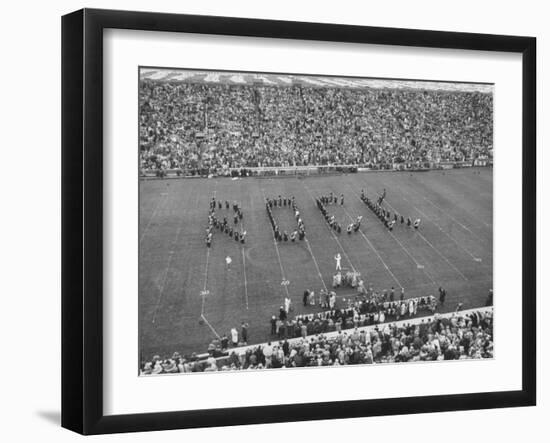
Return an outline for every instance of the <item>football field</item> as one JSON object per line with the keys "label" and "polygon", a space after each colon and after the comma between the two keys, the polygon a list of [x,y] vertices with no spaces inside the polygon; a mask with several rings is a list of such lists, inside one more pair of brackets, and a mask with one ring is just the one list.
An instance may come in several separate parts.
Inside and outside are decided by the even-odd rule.
{"label": "football field", "polygon": [[[290,316],[321,311],[320,307],[304,307],[301,302],[304,289],[319,291],[323,287],[331,288],[336,253],[342,254],[342,268],[359,271],[365,283],[380,291],[394,286],[397,298],[401,287],[405,288],[405,298],[432,294],[436,296],[439,285],[447,290],[446,304],[439,311],[454,310],[460,301],[465,309],[484,305],[488,290],[492,288],[493,247],[492,228],[493,189],[492,168],[469,168],[448,171],[412,172],[375,172],[299,178],[248,178],[233,180],[228,178],[158,179],[140,180],[139,277],[139,320],[141,357],[146,359],[155,354],[166,356],[176,351],[184,354],[205,352],[210,341],[246,321],[249,325],[249,343],[261,343],[270,339],[270,317],[277,314],[287,294],[292,299],[294,310]],[[295,198],[307,231],[306,241],[275,242],[264,204],[265,197],[275,198],[280,195]],[[215,229],[211,249],[204,243],[211,197],[224,201],[237,201],[243,210],[242,228],[247,231],[247,242],[243,245]],[[390,211],[423,220],[418,230],[398,224],[390,233],[359,198],[362,188],[372,200],[385,188],[387,193],[383,206]],[[348,235],[344,230],[340,235],[330,229],[315,204],[315,197],[331,193],[345,196],[344,206],[331,205],[326,208],[345,226],[362,215],[361,231]],[[291,232],[296,224],[292,210],[284,207],[272,210],[281,229]],[[344,299],[355,293],[351,288],[337,289],[337,306],[345,306]],[[224,207],[216,212],[219,219],[225,215],[233,227],[233,211]],[[225,260],[228,255],[233,260],[228,270]]]}

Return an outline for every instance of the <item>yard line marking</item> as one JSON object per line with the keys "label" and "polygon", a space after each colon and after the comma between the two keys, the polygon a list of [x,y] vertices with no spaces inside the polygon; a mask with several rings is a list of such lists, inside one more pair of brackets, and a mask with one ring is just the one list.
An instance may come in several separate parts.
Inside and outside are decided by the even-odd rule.
{"label": "yard line marking", "polygon": [[[398,287],[403,287],[402,285],[395,275],[381,256],[378,251],[370,241],[360,228],[359,227],[359,232],[363,238],[367,243],[376,255],[387,271],[391,276],[396,283],[397,283]],[[348,209],[342,208],[353,223],[354,219],[347,210]]]}
{"label": "yard line marking", "polygon": [[316,259],[312,251],[309,242],[308,238],[304,238],[305,242],[307,246],[309,252],[314,262],[319,277],[326,292],[327,291],[328,293],[328,289],[325,283]]}
{"label": "yard line marking", "polygon": [[202,300],[201,315],[205,314],[204,313],[205,297],[207,293],[207,289],[208,274],[209,260],[210,252],[210,248],[207,249],[206,259],[206,263],[204,277],[204,282],[203,291],[201,292]]}
{"label": "yard line marking", "polygon": [[244,247],[242,247],[241,250],[242,252],[243,264],[244,284],[246,309],[248,310],[249,308],[248,300],[247,283],[246,269],[245,258]]}
{"label": "yard line marking", "polygon": [[[418,213],[427,219],[432,223],[443,233],[461,249],[469,255],[474,261],[478,262],[482,262],[482,259],[473,255],[468,249],[461,244],[449,234],[431,217],[430,217],[414,205],[411,205]],[[408,203],[404,197],[400,196],[401,199]],[[419,193],[415,191],[415,192],[422,197]],[[472,233],[474,236],[476,235]],[[486,265],[481,265],[484,266]]]}
{"label": "yard line marking", "polygon": [[[416,229],[415,228],[415,233],[419,235],[441,258],[453,269],[466,281],[470,280],[453,264],[436,248]],[[383,199],[386,203],[395,213],[399,213],[388,201],[387,199]]]}
{"label": "yard line marking", "polygon": [[[210,249],[212,248],[207,248],[206,261],[205,271],[204,276],[204,282],[203,291],[206,291],[207,285],[208,273],[209,263]],[[216,193],[217,191],[215,188],[214,193],[214,198],[216,197]],[[217,181],[216,184],[217,186]]]}
{"label": "yard line marking", "polygon": [[[481,237],[469,229],[469,228],[459,221],[449,213],[439,206],[434,203],[430,200],[416,191],[417,194],[430,204],[443,213],[461,227],[479,240],[486,242],[488,241],[485,238]],[[462,208],[463,210],[473,218],[477,220],[483,224],[487,227],[491,227],[492,226],[484,222],[476,217],[468,211]]]}
{"label": "yard line marking", "polygon": [[[359,227],[358,231],[369,246],[377,256],[379,260],[399,287],[403,287],[400,282],[387,264],[383,259],[377,250],[368,238]],[[353,223],[355,219],[349,212],[346,208],[340,205],[346,214]]]}
{"label": "yard line marking", "polygon": [[[247,311],[249,309],[248,296],[247,286],[246,265],[246,261],[244,249],[245,249],[244,244],[241,244],[241,249],[243,261],[243,269],[244,283],[245,303]],[[240,223],[241,233],[245,231],[244,230],[242,219],[241,219]],[[241,200],[241,209],[244,210],[243,205],[243,200]],[[242,190],[242,185],[241,188]]]}
{"label": "yard line marking", "polygon": [[[425,197],[423,197],[426,201],[438,209],[452,219],[458,224],[462,227],[469,232],[470,232],[475,235],[472,231],[471,231],[465,226],[451,215],[434,203],[430,200]],[[462,209],[473,218],[480,222],[481,223],[485,226],[489,228],[492,228],[492,226],[474,215],[469,211],[463,208],[460,209]]]}
{"label": "yard line marking", "polygon": [[[414,257],[410,252],[398,239],[392,232],[388,230],[388,232],[392,238],[396,241],[406,254],[416,265],[417,269],[421,269],[431,282],[431,284],[437,287],[437,285],[435,281],[428,271],[425,268],[425,266],[420,264]],[[356,195],[359,200],[363,203],[359,196],[355,194],[353,189],[348,183],[348,187],[352,190],[353,195]]]}
{"label": "yard line marking", "polygon": [[[278,261],[280,268],[282,281],[281,282],[281,286],[283,286],[285,291],[288,298],[290,298],[290,296],[288,290],[288,284],[284,284],[288,281],[285,276],[285,272],[283,267],[282,262],[280,255],[278,246],[277,242],[273,237],[273,242],[275,246],[276,254],[277,252]],[[266,199],[264,189],[260,187],[265,204]]]}
{"label": "yard line marking", "polygon": [[[205,321],[206,323],[206,319],[204,315],[205,301],[206,296],[209,292],[207,290],[208,275],[209,263],[210,252],[211,248],[207,246],[206,261],[204,275],[204,282],[203,289],[201,292],[202,301],[201,308],[201,316]],[[216,190],[217,185],[217,181],[215,181],[215,187],[213,195],[214,199],[216,197],[217,189]]]}
{"label": "yard line marking", "polygon": [[[169,270],[170,272],[172,259],[175,252],[174,247],[177,243],[180,236],[181,230],[183,223],[183,216],[179,222],[178,227],[175,238],[172,244],[171,248],[169,252],[169,258],[161,286],[159,288],[159,293],[153,314],[152,324],[156,323],[156,317],[163,297],[165,284],[167,279],[168,274]],[[197,195],[197,202],[198,200],[198,193]]]}
{"label": "yard line marking", "polygon": [[159,289],[159,294],[157,298],[157,302],[155,305],[155,309],[153,314],[152,323],[154,324],[156,320],[156,317],[161,300],[163,296],[165,283],[166,283],[168,272],[170,269],[170,264],[172,259],[173,253],[173,251],[170,251],[169,259],[168,264],[165,271],[162,283]]}
{"label": "yard line marking", "polygon": [[[492,228],[492,225],[491,225],[487,223],[483,220],[475,215],[471,212],[464,208],[461,208],[463,211],[482,224],[486,227],[488,228]],[[461,180],[459,180],[459,182],[460,184],[465,183]],[[429,200],[427,199],[426,199],[427,201]]]}
{"label": "yard line marking", "polygon": [[149,221],[144,229],[140,238],[139,244],[141,245],[141,243],[143,240],[159,208],[161,203],[167,200],[168,192],[165,192],[163,196],[165,198],[159,200],[149,220]]}
{"label": "yard line marking", "polygon": [[451,235],[444,231],[442,227],[434,220],[433,220],[422,211],[420,209],[413,205],[413,208],[420,214],[428,220],[433,224],[452,241],[461,249],[469,255],[473,260],[477,262],[481,262],[483,260],[482,259],[475,256],[463,246],[454,239]]}
{"label": "yard line marking", "polygon": [[[164,293],[164,290],[169,270],[170,272],[172,259],[175,252],[172,247],[169,253],[169,258],[166,269],[164,275],[162,283],[159,289],[159,293],[155,307],[153,315],[152,323],[154,324],[156,320],[157,313]],[[182,224],[180,219],[180,221],[176,235],[173,245],[175,245],[179,238]]]}
{"label": "yard line marking", "polygon": [[220,335],[218,334],[214,328],[208,321],[205,316],[201,314],[201,317],[205,323],[211,330],[218,339],[221,339]]}
{"label": "yard line marking", "polygon": [[430,245],[433,250],[451,266],[465,281],[469,280],[454,264],[450,262],[448,258],[446,257],[427,240],[417,229],[416,232],[426,243]]}
{"label": "yard line marking", "polygon": [[[322,223],[329,231],[334,239],[338,244],[341,250],[353,271],[353,272],[357,272],[352,262],[337,237],[329,226],[328,227],[326,223]],[[308,193],[316,205],[316,201],[309,189],[302,182],[302,184],[304,188]]]}

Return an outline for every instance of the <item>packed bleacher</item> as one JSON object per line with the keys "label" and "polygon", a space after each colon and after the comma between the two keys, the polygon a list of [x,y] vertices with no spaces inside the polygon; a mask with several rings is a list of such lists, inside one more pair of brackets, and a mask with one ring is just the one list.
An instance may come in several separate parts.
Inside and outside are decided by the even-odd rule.
{"label": "packed bleacher", "polygon": [[398,164],[405,165],[447,161],[469,161],[492,153],[492,94],[479,92],[424,90],[416,89],[322,88],[305,85],[280,86],[165,82],[144,79],[140,83],[140,164],[142,171],[177,169],[188,175],[222,174],[232,168],[308,166],[319,165],[354,165],[379,169]]}
{"label": "packed bleacher", "polygon": [[443,315],[436,315],[426,320],[420,319],[395,323],[386,323],[366,328],[355,328],[348,331],[338,331],[334,333],[321,333],[296,339],[286,339],[243,348],[239,351],[234,350],[218,359],[213,352],[206,359],[201,359],[196,356],[184,357],[176,353],[170,358],[162,359],[158,356],[146,362],[142,362],[140,370],[141,375],[238,370],[324,366],[450,360],[493,358],[493,311],[487,308]]}

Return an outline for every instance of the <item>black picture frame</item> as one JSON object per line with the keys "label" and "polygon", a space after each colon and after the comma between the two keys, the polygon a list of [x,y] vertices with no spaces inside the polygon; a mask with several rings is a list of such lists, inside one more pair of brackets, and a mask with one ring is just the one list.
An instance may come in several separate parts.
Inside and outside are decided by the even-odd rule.
{"label": "black picture frame", "polygon": [[[536,405],[536,39],[531,37],[492,35],[310,23],[174,14],[83,9],[64,16],[62,20],[62,426],[82,434],[95,434],[294,421],[525,406]],[[103,31],[108,28],[324,41],[507,52],[522,54],[522,184],[523,255],[522,260],[522,389],[514,391],[300,404],[106,416],[103,411],[103,293],[103,147]]]}

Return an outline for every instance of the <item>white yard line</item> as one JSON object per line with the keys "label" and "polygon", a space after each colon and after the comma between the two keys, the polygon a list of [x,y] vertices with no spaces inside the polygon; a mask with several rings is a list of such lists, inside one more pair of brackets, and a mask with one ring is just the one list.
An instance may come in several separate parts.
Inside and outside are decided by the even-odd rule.
{"label": "white yard line", "polygon": [[468,250],[446,232],[445,232],[441,226],[422,211],[420,209],[413,205],[413,208],[421,215],[432,223],[444,234],[454,243],[456,244],[458,248],[462,250],[471,257],[474,261],[479,262],[483,261],[482,260],[481,258],[477,257]]}
{"label": "white yard line", "polygon": [[201,317],[204,313],[205,299],[206,294],[207,296],[207,292],[208,270],[209,264],[210,248],[207,248],[206,261],[204,276],[204,284],[203,289],[201,293],[202,298],[201,315]]}
{"label": "white yard line", "polygon": [[157,301],[153,315],[152,322],[154,324],[156,320],[157,313],[163,296],[165,283],[166,283],[168,272],[169,272],[174,251],[170,251],[169,259],[168,264],[165,271],[162,283],[159,289],[159,294],[157,298]]}
{"label": "white yard line", "polygon": [[[285,291],[288,298],[290,298],[287,285],[286,282],[289,282],[288,281],[285,276],[285,273],[280,254],[277,242],[272,236],[276,252],[277,253],[278,261],[280,268],[282,281],[281,282],[281,286],[283,286]],[[263,196],[264,210],[265,208],[265,204],[266,198],[265,193],[263,188],[261,188],[262,196]]]}
{"label": "white yard line", "polygon": [[[377,250],[360,228],[358,231],[369,246],[376,255],[384,267],[399,287],[403,287],[402,285],[385,261],[383,259]],[[343,206],[342,208],[352,222],[355,220],[347,210]]]}
{"label": "white yard line", "polygon": [[[246,265],[246,261],[244,249],[244,244],[241,244],[241,248],[243,263],[244,288],[246,309],[248,310],[249,308],[248,293],[247,286]],[[242,220],[240,222],[241,233],[243,232],[244,228]],[[243,202],[241,199],[241,210],[243,210]]]}
{"label": "white yard line", "polygon": [[417,234],[429,245],[430,245],[432,249],[456,271],[465,281],[466,281],[470,280],[446,257],[436,248],[417,230]]}
{"label": "white yard line", "polygon": [[[168,262],[164,275],[162,283],[159,289],[159,294],[153,315],[152,323],[155,324],[156,318],[161,301],[163,297],[165,284],[167,279],[168,273],[171,267],[171,263],[174,253],[174,246],[176,245],[180,235],[183,222],[183,216],[180,220],[174,241],[171,248]],[[197,195],[197,202],[198,200],[198,193]]]}
{"label": "white yard line", "polygon": [[214,328],[208,321],[205,316],[201,314],[201,317],[205,323],[211,330],[218,339],[221,339],[220,335],[218,334]]}
{"label": "white yard line", "polygon": [[[418,229],[415,229],[415,233],[419,235],[441,258],[453,269],[466,281],[468,281],[468,278],[453,264],[449,261],[447,257],[446,257],[425,238]],[[388,201],[387,199],[384,199],[384,202],[396,213],[401,213],[395,209]]]}
{"label": "white yard line", "polygon": [[164,293],[164,289],[168,274],[171,268],[171,263],[173,256],[175,252],[174,250],[174,246],[177,242],[179,238],[181,230],[183,217],[179,223],[175,239],[173,243],[172,242],[172,247],[169,253],[169,258],[167,266],[164,275],[162,283],[159,289],[159,294],[153,315],[152,323],[155,323],[158,310]]}
{"label": "white yard line", "polygon": [[[416,191],[415,192],[419,195],[426,201],[437,209],[443,213],[461,227],[475,237],[480,240],[486,242],[487,240],[479,236],[472,231],[466,226],[449,213],[439,206],[434,203],[430,200]],[[462,209],[473,218],[477,220],[487,227],[491,227],[492,226],[479,219],[472,214],[468,210]]]}
{"label": "white yard line", "polygon": [[[417,269],[421,269],[435,287],[437,287],[437,285],[435,281],[428,271],[426,270],[424,265],[420,264],[414,257],[410,251],[404,246],[392,232],[388,230],[388,232],[392,238],[396,241],[406,254],[415,264],[417,268]],[[357,196],[357,197],[362,204],[364,204],[362,200],[361,200],[359,196]],[[350,185],[347,186],[352,190],[354,196],[355,194],[354,192]]]}
{"label": "white yard line", "polygon": [[319,277],[326,292],[327,291],[328,293],[328,289],[325,283],[316,259],[311,249],[309,242],[307,238],[304,238],[308,250],[314,262]]}
{"label": "white yard line", "polygon": [[[201,306],[201,317],[206,321],[204,314],[205,303],[206,295],[208,294],[207,287],[208,280],[209,260],[211,248],[207,247],[206,257],[206,261],[204,275],[204,282],[203,289],[201,292],[202,301]],[[215,187],[213,196],[215,199],[217,192],[217,181],[215,181]],[[210,325],[211,329],[214,329],[211,327]]]}
{"label": "white yard line", "polygon": [[[353,272],[357,272],[356,269],[353,264],[337,237],[329,226],[327,226],[326,222],[323,221],[323,225],[328,229],[334,239],[338,244],[348,263],[353,271]],[[317,204],[315,199],[314,197],[308,188],[303,184],[304,189],[305,189],[312,199],[315,205]]]}
{"label": "white yard line", "polygon": [[246,308],[248,311],[249,307],[248,299],[247,282],[246,269],[245,258],[244,247],[241,248],[242,253],[243,263],[244,285],[245,299]]}
{"label": "white yard line", "polygon": [[149,220],[149,221],[144,229],[140,238],[139,244],[141,245],[141,243],[143,240],[159,208],[162,202],[166,201],[167,200],[168,192],[165,192],[163,196],[165,198],[159,199],[159,200]]}

